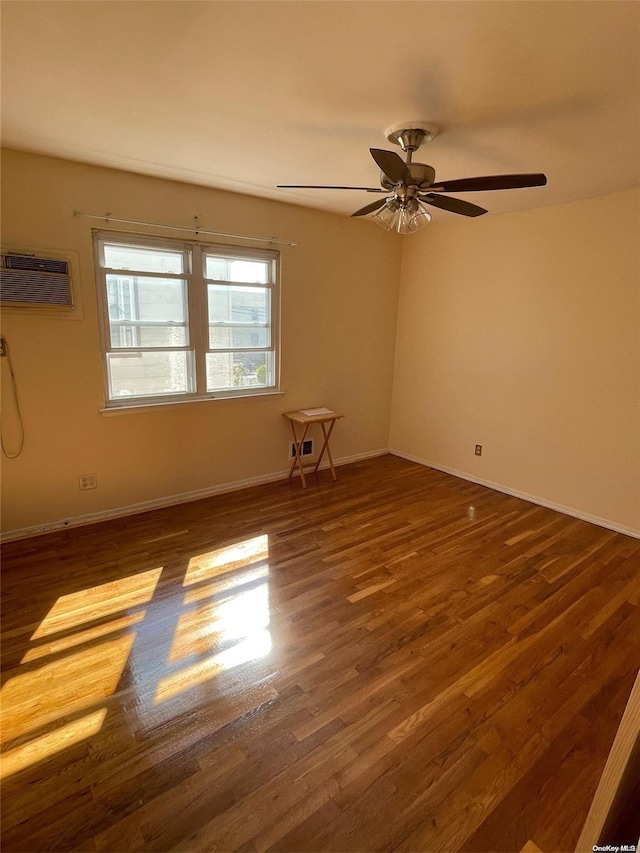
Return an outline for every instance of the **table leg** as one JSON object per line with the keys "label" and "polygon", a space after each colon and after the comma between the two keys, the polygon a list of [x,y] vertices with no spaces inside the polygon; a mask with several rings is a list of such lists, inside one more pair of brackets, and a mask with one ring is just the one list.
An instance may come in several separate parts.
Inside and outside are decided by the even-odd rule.
{"label": "table leg", "polygon": [[313,473],[317,473],[324,454],[326,450],[328,456],[330,468],[333,480],[336,481],[336,476],[329,444],[329,440],[336,421],[332,420],[329,424],[328,431],[325,422],[321,422],[322,432],[323,430],[324,441],[323,446]]}
{"label": "table leg", "polygon": [[308,428],[308,423],[305,427],[303,433],[302,438],[299,443],[296,434],[295,425],[293,421],[290,421],[292,429],[295,455],[296,456],[292,462],[289,475],[289,479],[291,479],[297,465],[299,467],[300,471],[303,488],[306,488],[306,481],[302,461],[300,455],[300,449],[305,439]]}

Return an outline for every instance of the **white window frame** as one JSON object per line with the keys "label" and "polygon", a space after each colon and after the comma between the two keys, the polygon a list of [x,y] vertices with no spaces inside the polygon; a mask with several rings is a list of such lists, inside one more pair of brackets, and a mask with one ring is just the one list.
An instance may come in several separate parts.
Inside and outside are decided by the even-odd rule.
{"label": "white window frame", "polygon": [[[159,238],[131,233],[93,230],[93,234],[105,400],[105,409],[133,408],[216,399],[257,397],[280,392],[280,254],[277,250],[167,238]],[[110,397],[109,354],[133,356],[163,348],[138,346],[112,347],[111,340],[107,279],[108,275],[126,276],[137,273],[146,277],[159,277],[186,281],[187,324],[188,342],[186,346],[171,347],[172,351],[184,350],[192,356],[194,377],[193,388],[186,393],[154,395],[130,395],[119,397]],[[209,349],[208,284],[233,285],[244,287],[258,287],[268,291],[267,307],[269,346],[259,347]],[[271,382],[266,385],[235,386],[207,392],[206,383],[206,354],[231,351],[268,352],[272,361]],[[139,270],[110,269],[104,264],[104,244],[154,248],[183,253],[185,272],[178,274],[155,273]],[[260,284],[206,279],[206,255],[230,258],[265,261],[269,270],[268,281]]]}

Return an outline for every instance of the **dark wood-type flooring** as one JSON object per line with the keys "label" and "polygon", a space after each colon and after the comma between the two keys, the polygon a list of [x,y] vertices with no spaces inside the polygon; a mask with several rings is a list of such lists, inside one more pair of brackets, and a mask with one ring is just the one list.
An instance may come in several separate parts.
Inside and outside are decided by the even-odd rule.
{"label": "dark wood-type flooring", "polygon": [[299,481],[277,483],[5,545],[3,559],[3,813],[3,851],[83,850],[284,851],[519,851],[529,842],[547,853],[574,849],[640,661],[640,541],[387,455],[340,468],[336,484],[324,471],[302,491]]}

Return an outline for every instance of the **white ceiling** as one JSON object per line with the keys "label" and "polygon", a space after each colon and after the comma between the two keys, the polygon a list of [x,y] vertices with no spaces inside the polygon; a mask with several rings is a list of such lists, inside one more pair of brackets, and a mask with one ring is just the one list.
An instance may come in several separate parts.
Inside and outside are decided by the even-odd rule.
{"label": "white ceiling", "polygon": [[[497,212],[598,196],[640,184],[640,2],[518,2],[402,0],[255,2],[127,2],[26,2],[11,0],[2,3],[2,141],[7,146],[346,213],[366,204],[376,196],[350,191],[277,190],[276,183],[378,185],[379,173],[368,152],[368,147],[396,148],[386,141],[384,129],[401,121],[423,119],[438,125],[441,134],[414,158],[434,166],[439,180],[515,172],[546,172],[548,187],[459,195]],[[437,210],[434,218],[453,215]]]}

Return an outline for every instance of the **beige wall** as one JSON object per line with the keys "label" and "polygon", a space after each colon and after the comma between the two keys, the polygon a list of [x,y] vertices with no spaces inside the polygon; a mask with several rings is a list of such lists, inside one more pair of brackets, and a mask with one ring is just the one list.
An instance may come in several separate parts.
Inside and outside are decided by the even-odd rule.
{"label": "beige wall", "polygon": [[[640,531],[640,193],[632,191],[581,202],[468,220],[443,218],[403,243],[403,250],[390,447],[402,454],[607,521],[621,528]],[[474,444],[483,444],[483,456],[474,456]]]}
{"label": "beige wall", "polygon": [[[83,320],[2,316],[2,332],[9,342],[26,432],[24,450],[18,459],[2,461],[3,531],[12,531],[273,474],[286,469],[289,433],[282,411],[325,404],[348,415],[336,428],[332,444],[335,457],[343,458],[387,448],[401,241],[365,222],[285,204],[7,150],[2,161],[3,245],[38,247],[79,252]],[[163,223],[189,224],[197,212],[203,227],[237,233],[279,236],[299,244],[282,250],[282,396],[242,401],[197,404],[102,417],[103,391],[91,239],[92,221],[72,217],[74,209]],[[15,437],[7,364],[2,360],[3,429],[10,445]],[[77,475],[96,471],[99,485],[96,491],[79,492]]]}
{"label": "beige wall", "polygon": [[[396,452],[626,529],[640,531],[640,272],[638,191],[581,202],[471,220],[440,215],[425,231],[400,239],[364,222],[264,200],[7,150],[3,155],[3,244],[75,251],[80,255],[82,320],[2,316],[2,332],[9,342],[26,429],[25,449],[17,460],[2,459],[3,531],[14,531],[271,475],[285,470],[289,435],[281,411],[324,403],[348,414],[333,434],[334,456],[344,458],[390,448]],[[282,250],[282,397],[199,404],[126,414],[100,415],[103,396],[91,239],[92,222],[71,216],[73,208],[159,222],[188,223],[196,211],[207,228],[251,234],[277,234],[300,245]],[[3,431],[10,446],[15,441],[15,428],[6,359],[2,359]],[[77,474],[96,471],[99,489],[79,492]],[[474,444],[483,444],[483,457],[473,456]],[[399,278],[401,283],[393,377]]]}

